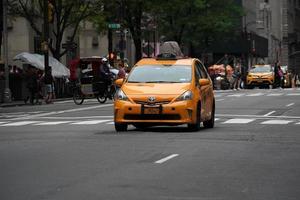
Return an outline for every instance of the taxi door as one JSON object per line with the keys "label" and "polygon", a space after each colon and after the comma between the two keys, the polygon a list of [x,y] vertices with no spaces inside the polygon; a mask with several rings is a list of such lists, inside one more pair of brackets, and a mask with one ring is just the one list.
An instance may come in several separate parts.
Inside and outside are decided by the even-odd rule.
{"label": "taxi door", "polygon": [[[201,119],[203,120],[207,120],[210,118],[212,107],[212,101],[210,97],[212,96],[211,91],[211,85],[209,84],[207,85],[200,86],[201,104]],[[200,77],[200,79],[209,79],[208,75],[202,63],[198,61],[196,61],[196,70]]]}

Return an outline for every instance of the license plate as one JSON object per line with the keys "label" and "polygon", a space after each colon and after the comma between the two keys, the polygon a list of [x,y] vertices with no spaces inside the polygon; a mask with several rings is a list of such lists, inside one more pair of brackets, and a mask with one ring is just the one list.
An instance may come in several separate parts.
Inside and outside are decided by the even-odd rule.
{"label": "license plate", "polygon": [[144,114],[160,114],[160,110],[159,107],[145,107],[144,110]]}

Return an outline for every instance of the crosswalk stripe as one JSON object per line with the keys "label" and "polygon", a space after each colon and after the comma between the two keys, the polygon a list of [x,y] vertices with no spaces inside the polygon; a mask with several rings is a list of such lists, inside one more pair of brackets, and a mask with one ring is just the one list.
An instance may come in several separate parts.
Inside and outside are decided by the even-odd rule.
{"label": "crosswalk stripe", "polygon": [[261,96],[265,94],[262,93],[253,93],[255,94],[251,94],[245,95],[249,97]]}
{"label": "crosswalk stripe", "polygon": [[282,96],[284,94],[280,93],[271,93],[266,96]]}
{"label": "crosswalk stripe", "polygon": [[296,124],[296,125],[300,125],[300,122],[299,122],[297,123]]}
{"label": "crosswalk stripe", "polygon": [[268,120],[261,123],[262,124],[278,124],[276,125],[288,124],[292,122],[293,121],[285,120]]}
{"label": "crosswalk stripe", "polygon": [[254,121],[256,119],[232,119],[228,120],[222,123],[225,124],[246,124]]}
{"label": "crosswalk stripe", "polygon": [[246,94],[231,94],[233,95],[228,95],[228,97],[241,97],[245,95]]}
{"label": "crosswalk stripe", "polygon": [[3,124],[8,122],[0,122],[0,124]]}
{"label": "crosswalk stripe", "polygon": [[87,121],[84,121],[71,123],[71,124],[78,125],[89,125],[98,124],[106,122],[109,122],[111,120],[91,120]]}
{"label": "crosswalk stripe", "polygon": [[19,121],[21,122],[16,122],[4,124],[1,124],[0,126],[20,126],[32,124],[41,122],[39,121]]}
{"label": "crosswalk stripe", "polygon": [[285,94],[288,96],[300,96],[300,93],[288,93],[290,94]]}
{"label": "crosswalk stripe", "polygon": [[105,123],[109,125],[114,125],[114,122],[113,121],[111,122]]}
{"label": "crosswalk stripe", "polygon": [[43,122],[35,124],[32,125],[38,125],[36,126],[41,125],[55,125],[64,124],[72,122],[73,121],[55,121],[51,122]]}

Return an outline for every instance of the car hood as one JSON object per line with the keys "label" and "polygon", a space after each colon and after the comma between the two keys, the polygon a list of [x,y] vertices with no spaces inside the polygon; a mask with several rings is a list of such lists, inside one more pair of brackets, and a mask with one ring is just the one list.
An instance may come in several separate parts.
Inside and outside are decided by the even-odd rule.
{"label": "car hood", "polygon": [[189,89],[190,87],[190,83],[127,83],[122,86],[122,89],[126,95],[179,95],[183,93]]}
{"label": "car hood", "polygon": [[272,74],[272,72],[258,73],[260,72],[252,73],[254,72],[250,73],[247,75],[261,76],[271,76]]}

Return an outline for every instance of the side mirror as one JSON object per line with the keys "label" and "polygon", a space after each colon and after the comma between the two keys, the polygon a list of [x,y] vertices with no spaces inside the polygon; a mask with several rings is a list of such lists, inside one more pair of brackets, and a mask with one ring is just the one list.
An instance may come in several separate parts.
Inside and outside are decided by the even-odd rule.
{"label": "side mirror", "polygon": [[205,86],[210,84],[210,83],[209,79],[199,79],[199,82],[200,86]]}
{"label": "side mirror", "polygon": [[122,79],[118,79],[115,81],[115,85],[118,87],[121,87],[124,81],[123,77]]}

